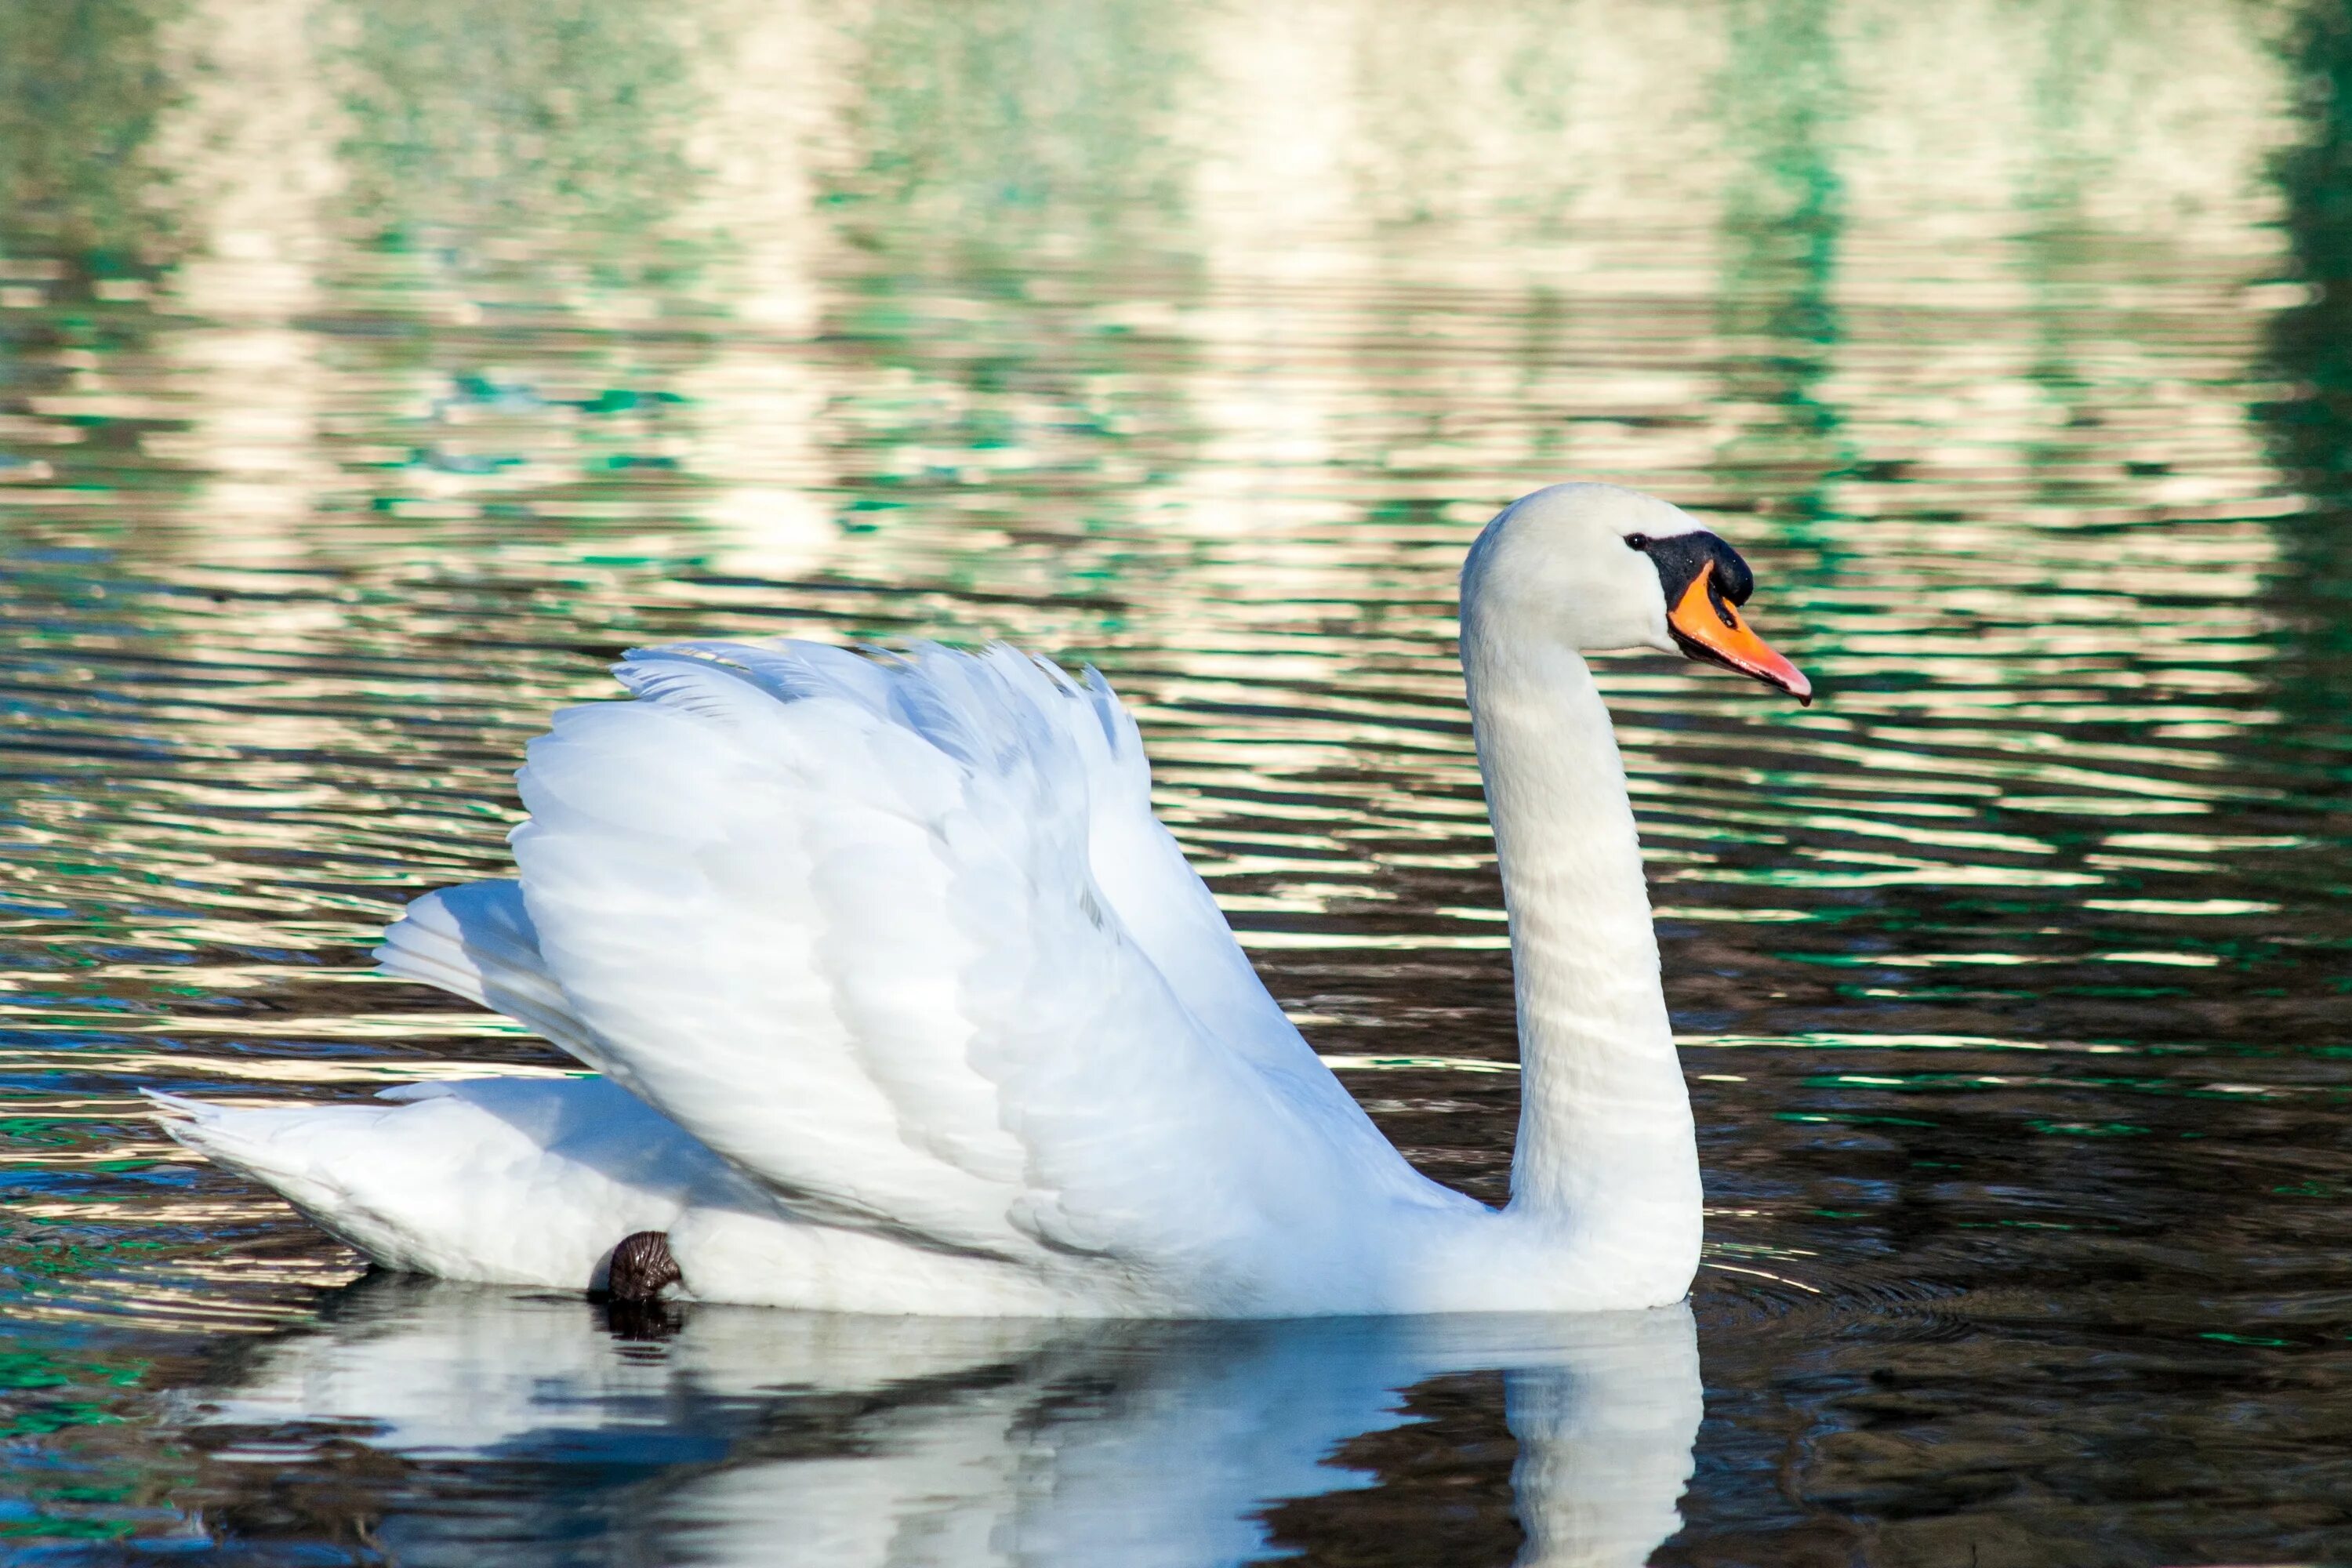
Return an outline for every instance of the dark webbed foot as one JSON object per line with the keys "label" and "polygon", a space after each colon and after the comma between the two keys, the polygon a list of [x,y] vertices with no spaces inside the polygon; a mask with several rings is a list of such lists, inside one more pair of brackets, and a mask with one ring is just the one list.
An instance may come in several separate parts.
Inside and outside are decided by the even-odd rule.
{"label": "dark webbed foot", "polygon": [[612,1256],[606,1289],[614,1301],[651,1301],[656,1300],[664,1288],[679,1283],[683,1278],[669,1248],[665,1232],[645,1231],[633,1234],[620,1242]]}

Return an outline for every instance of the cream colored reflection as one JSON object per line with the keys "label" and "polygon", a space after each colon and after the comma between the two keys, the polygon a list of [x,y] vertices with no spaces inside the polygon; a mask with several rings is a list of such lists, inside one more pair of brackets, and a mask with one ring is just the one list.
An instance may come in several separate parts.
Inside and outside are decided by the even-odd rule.
{"label": "cream colored reflection", "polygon": [[732,252],[719,301],[735,320],[781,341],[805,340],[822,327],[827,284],[847,259],[822,210],[823,181],[846,156],[841,127],[858,110],[854,88],[860,75],[855,21],[861,7],[764,4],[758,0],[712,0],[688,13],[698,113],[687,134],[686,154],[702,178],[677,221],[686,229],[725,239]]}
{"label": "cream colored reflection", "polygon": [[[1439,1374],[1500,1369],[1518,1458],[1512,1479],[1528,1566],[1637,1564],[1675,1529],[1702,1406],[1694,1328],[1687,1310],[1597,1318],[1135,1325],[832,1317],[700,1309],[658,1347],[614,1340],[585,1304],[383,1279],[360,1286],[328,1321],[268,1346],[227,1387],[187,1396],[189,1424],[268,1427],[311,1420],[373,1424],[372,1446],[425,1458],[641,1454],[634,1436],[667,1430],[729,1449],[719,1466],[647,1483],[639,1468],[613,1525],[650,1560],[672,1563],[939,1565],[1163,1563],[1178,1568],[1259,1560],[1271,1547],[1260,1510],[1278,1500],[1363,1488],[1374,1479],[1329,1462],[1349,1439],[1405,1425],[1405,1391]],[[790,1431],[788,1448],[763,1453],[761,1430]],[[378,1531],[396,1542],[397,1516]]]}
{"label": "cream colored reflection", "polygon": [[320,439],[322,416],[344,392],[319,361],[320,337],[298,323],[325,302],[318,275],[334,244],[325,214],[342,180],[335,160],[332,107],[317,51],[313,0],[205,0],[175,22],[171,44],[180,86],[158,130],[159,159],[180,174],[187,258],[170,277],[164,304],[198,321],[162,337],[181,430],[147,438],[148,450],[205,476],[185,511],[208,564],[235,567],[284,567],[307,558],[313,503],[334,474]]}
{"label": "cream colored reflection", "polygon": [[[1693,407],[1711,390],[1691,366],[1693,344],[1617,322],[1622,353],[1579,357],[1573,321],[1546,321],[1545,296],[1605,299],[1633,288],[1648,300],[1702,300],[1717,274],[1713,229],[1689,218],[1717,205],[1724,162],[1706,99],[1725,47],[1718,7],[1585,4],[1462,10],[1351,5],[1236,12],[1206,31],[1202,52],[1213,79],[1195,95],[1188,138],[1201,147],[1197,220],[1222,307],[1193,318],[1204,361],[1196,411],[1231,456],[1277,468],[1380,464],[1461,475],[1445,496],[1483,515],[1524,489],[1566,473],[1702,468],[1707,450],[1685,429],[1584,431],[1603,447],[1573,452],[1560,437],[1564,418],[1616,419]],[[1211,472],[1194,477],[1193,512],[1275,523]],[[1258,487],[1314,499],[1301,521],[1328,523],[1330,488],[1290,472]],[[1419,366],[1381,351],[1402,339],[1454,350]]]}
{"label": "cream colored reflection", "polygon": [[730,574],[782,581],[823,569],[839,539],[831,497],[844,486],[827,412],[843,389],[840,374],[807,346],[823,327],[828,284],[847,261],[836,236],[819,214],[823,169],[841,153],[835,127],[856,109],[849,89],[856,76],[852,29],[808,6],[719,2],[695,15],[698,46],[690,50],[699,106],[686,153],[705,177],[677,221],[728,255],[723,296],[711,301],[738,325],[712,354],[678,373],[673,387],[688,403],[695,470],[720,487],[696,507],[719,569]]}

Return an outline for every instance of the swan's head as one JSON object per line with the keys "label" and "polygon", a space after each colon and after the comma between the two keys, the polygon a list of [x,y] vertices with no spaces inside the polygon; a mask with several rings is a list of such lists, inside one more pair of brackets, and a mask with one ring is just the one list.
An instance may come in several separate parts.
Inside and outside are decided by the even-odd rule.
{"label": "swan's head", "polygon": [[1524,496],[1492,520],[1474,545],[1463,571],[1462,597],[1465,633],[1474,624],[1507,637],[1547,636],[1583,653],[1645,647],[1673,652],[1741,672],[1811,702],[1809,679],[1749,629],[1738,611],[1754,586],[1751,570],[1730,546],[1685,512],[1647,494],[1604,484],[1569,482]]}

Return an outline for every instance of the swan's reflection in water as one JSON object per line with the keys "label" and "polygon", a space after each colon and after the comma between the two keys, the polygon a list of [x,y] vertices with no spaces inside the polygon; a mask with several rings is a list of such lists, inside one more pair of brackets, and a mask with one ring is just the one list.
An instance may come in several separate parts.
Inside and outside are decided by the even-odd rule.
{"label": "swan's reflection in water", "polygon": [[[1614,1316],[1165,1324],[852,1319],[699,1307],[632,1334],[582,1301],[379,1277],[343,1292],[318,1326],[255,1348],[185,1411],[189,1438],[226,1457],[284,1459],[363,1448],[412,1460],[421,1479],[368,1526],[374,1545],[400,1562],[482,1561],[487,1534],[513,1542],[533,1561],[557,1511],[608,1535],[598,1560],[747,1564],[1202,1564],[1254,1561],[1284,1552],[1265,1517],[1271,1504],[1374,1487],[1378,1479],[1333,1457],[1349,1440],[1405,1426],[1412,1389],[1449,1374],[1500,1372],[1517,1458],[1511,1475],[1526,1564],[1636,1564],[1675,1530],[1702,1407],[1695,1330],[1687,1309]],[[431,1495],[471,1473],[464,1508]]]}

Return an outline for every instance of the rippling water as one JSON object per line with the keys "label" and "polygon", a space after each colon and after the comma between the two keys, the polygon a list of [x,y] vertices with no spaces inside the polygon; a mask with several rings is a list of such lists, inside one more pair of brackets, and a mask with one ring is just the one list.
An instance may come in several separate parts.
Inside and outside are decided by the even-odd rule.
{"label": "rippling water", "polygon": [[[0,9],[0,1560],[433,1563],[1205,1561],[2105,1563],[2352,1557],[2352,26],[2335,4],[1640,4],[1451,6],[394,0],[46,0]],[[1710,1250],[1687,1323],[921,1330],[724,1312],[608,1325],[584,1305],[375,1279],[272,1198],[174,1151],[133,1108],[136,1087],[341,1097],[421,1076],[560,1069],[549,1047],[365,967],[364,948],[404,898],[502,868],[521,743],[631,644],[692,634],[1010,638],[1102,667],[1142,717],[1161,805],[1293,1016],[1423,1170],[1499,1199],[1517,1099],[1505,931],[1452,647],[1452,576],[1476,526],[1516,493],[1569,475],[1631,482],[1706,513],[1757,566],[1759,621],[1818,681],[1810,711],[1699,668],[1643,656],[1604,662],[1643,830],[1708,1183]]]}

